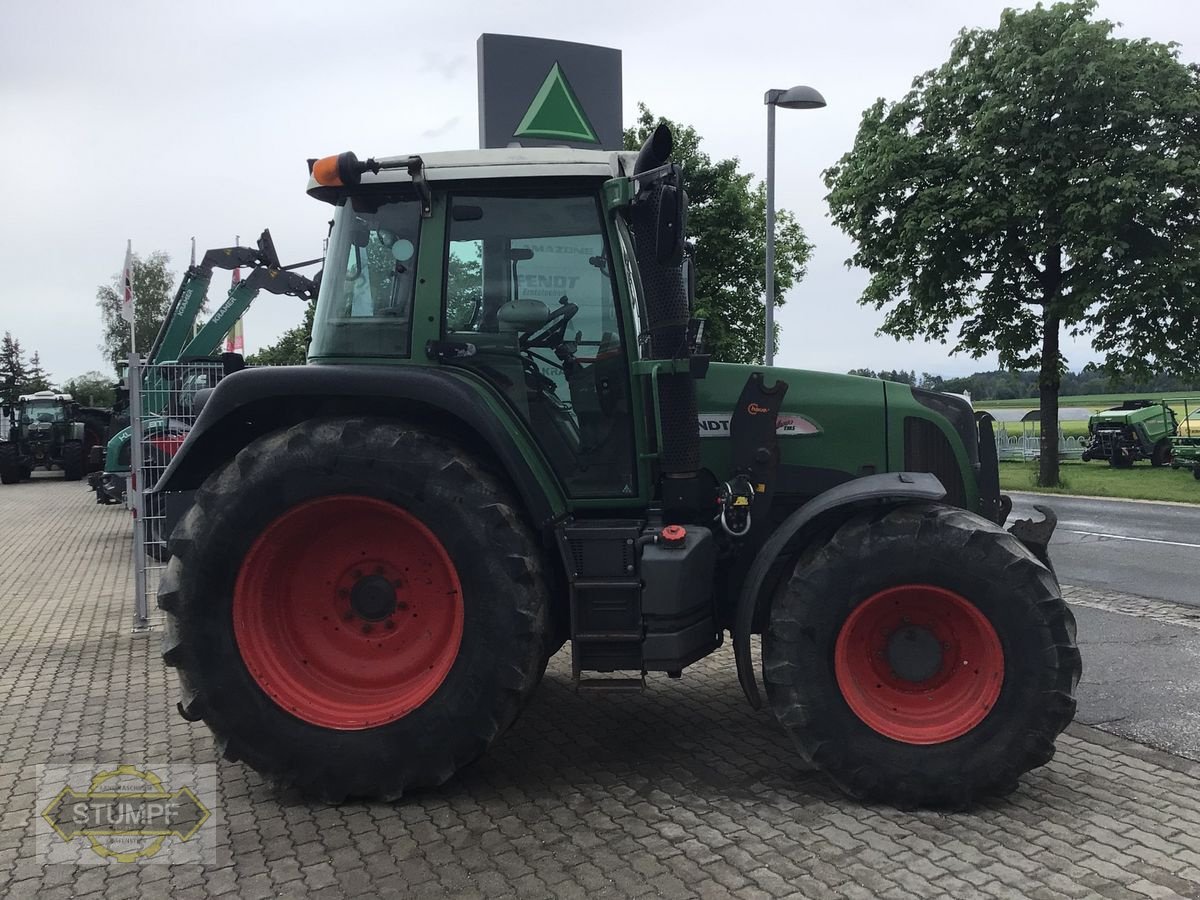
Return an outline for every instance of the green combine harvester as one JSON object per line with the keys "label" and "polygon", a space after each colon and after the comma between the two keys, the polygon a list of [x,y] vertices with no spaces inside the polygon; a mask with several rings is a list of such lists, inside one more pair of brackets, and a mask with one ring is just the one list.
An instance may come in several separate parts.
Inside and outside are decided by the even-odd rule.
{"label": "green combine harvester", "polygon": [[1155,467],[1167,465],[1171,460],[1172,438],[1178,432],[1178,421],[1172,408],[1165,401],[1131,400],[1090,416],[1088,423],[1089,440],[1081,457],[1082,461],[1105,460],[1114,468],[1128,468],[1136,461],[1146,459]]}
{"label": "green combine harvester", "polygon": [[[172,557],[157,596],[167,614],[163,658],[180,673],[182,716],[207,723],[223,756],[330,801],[356,795],[389,798],[444,782],[483,753],[528,703],[552,655],[569,640],[571,681],[580,692],[644,690],[647,672],[675,677],[731,640],[730,660],[749,703],[769,706],[803,762],[816,766],[852,795],[877,802],[958,807],[1015,789],[1021,774],[1046,763],[1073,714],[1080,664],[1074,622],[1046,556],[1054,518],[1005,524],[1011,504],[1001,495],[991,421],[959,397],[861,377],[711,361],[702,348],[686,229],[687,197],[665,125],[636,153],[521,147],[360,160],[352,153],[310,161],[309,194],[333,206],[334,221],[307,366],[244,369],[196,396],[199,417],[152,494],[166,499]],[[751,651],[761,635],[761,670]]]}
{"label": "green combine harvester", "polygon": [[[316,283],[290,270],[319,262],[312,260],[286,267],[280,264],[269,230],[264,230],[254,248],[236,246],[206,251],[200,264],[189,267],[147,356],[140,403],[145,414],[143,433],[154,465],[163,467],[182,441],[192,417],[191,398],[199,388],[211,387],[218,379],[215,370],[222,358],[215,355],[225,335],[263,290],[276,294],[291,294],[310,301],[315,295]],[[115,433],[106,446],[103,471],[88,477],[98,503],[124,503],[131,466],[132,426]],[[198,331],[194,331],[215,268],[230,269],[251,268],[251,273],[232,288],[223,304]]]}

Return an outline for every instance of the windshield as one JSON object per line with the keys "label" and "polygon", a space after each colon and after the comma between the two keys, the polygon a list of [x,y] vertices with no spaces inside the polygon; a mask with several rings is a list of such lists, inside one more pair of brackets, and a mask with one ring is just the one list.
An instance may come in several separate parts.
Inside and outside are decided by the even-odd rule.
{"label": "windshield", "polygon": [[47,423],[60,423],[65,422],[65,411],[61,402],[53,400],[41,400],[37,401],[29,401],[22,406],[21,421],[24,424]]}
{"label": "windshield", "polygon": [[410,351],[411,320],[420,214],[420,204],[414,200],[397,200],[377,204],[358,198],[343,201],[337,209],[317,306],[310,357],[348,356],[367,357],[408,356]]}

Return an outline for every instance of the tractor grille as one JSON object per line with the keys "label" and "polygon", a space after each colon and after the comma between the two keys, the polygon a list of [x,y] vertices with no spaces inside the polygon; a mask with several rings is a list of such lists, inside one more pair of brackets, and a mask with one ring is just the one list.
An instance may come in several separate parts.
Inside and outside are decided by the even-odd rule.
{"label": "tractor grille", "polygon": [[904,464],[907,471],[932,473],[941,481],[947,492],[946,502],[962,507],[966,505],[966,496],[960,467],[952,445],[940,428],[933,422],[924,418],[906,417],[904,421]]}

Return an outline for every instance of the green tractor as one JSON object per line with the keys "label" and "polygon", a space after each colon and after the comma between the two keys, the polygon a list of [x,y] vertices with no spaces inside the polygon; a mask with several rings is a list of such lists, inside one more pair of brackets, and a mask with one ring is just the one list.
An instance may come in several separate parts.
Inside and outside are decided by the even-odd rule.
{"label": "green tractor", "polygon": [[[310,162],[309,193],[335,210],[307,365],[238,371],[197,397],[200,416],[154,491],[165,498],[172,555],[157,596],[167,616],[163,659],[180,673],[182,716],[206,722],[225,756],[328,801],[355,795],[388,798],[448,780],[510,727],[540,681],[549,659],[569,639],[572,678],[579,691],[643,690],[647,672],[675,677],[731,639],[736,676],[753,707],[767,703],[799,753],[856,798],[956,807],[1013,789],[1022,773],[1047,762],[1073,713],[1080,666],[1073,619],[1045,554],[1054,518],[1003,527],[1011,505],[1000,493],[991,421],[958,397],[860,377],[713,362],[702,352],[685,227],[687,200],[665,126],[638,153],[516,148],[360,160],[352,153]],[[751,648],[761,634],[761,683]]]}
{"label": "green tractor", "polygon": [[0,441],[0,483],[8,485],[30,477],[34,468],[60,468],[67,481],[79,481],[84,475],[87,426],[71,395],[45,390],[19,397],[17,406],[3,410],[6,423],[5,433]]}
{"label": "green tractor", "polygon": [[1089,441],[1082,455],[1082,460],[1107,460],[1113,468],[1128,468],[1139,460],[1148,459],[1155,468],[1171,463],[1172,437],[1178,433],[1178,424],[1174,410],[1164,401],[1131,400],[1093,415],[1088,420]]}

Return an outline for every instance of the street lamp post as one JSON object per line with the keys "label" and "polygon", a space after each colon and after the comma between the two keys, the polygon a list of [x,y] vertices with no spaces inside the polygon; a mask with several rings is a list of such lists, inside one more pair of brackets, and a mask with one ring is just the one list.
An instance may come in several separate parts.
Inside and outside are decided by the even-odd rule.
{"label": "street lamp post", "polygon": [[775,107],[790,109],[813,109],[825,107],[827,102],[818,91],[808,86],[796,86],[787,90],[772,89],[766,92],[764,102],[768,108],[767,131],[766,216],[766,267],[765,276],[766,298],[765,327],[765,366],[773,365],[774,355],[773,326],[774,322],[774,268],[775,222],[774,191],[775,121]]}

